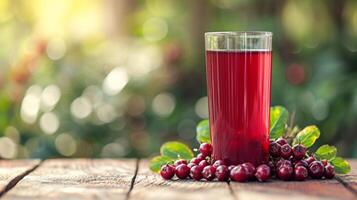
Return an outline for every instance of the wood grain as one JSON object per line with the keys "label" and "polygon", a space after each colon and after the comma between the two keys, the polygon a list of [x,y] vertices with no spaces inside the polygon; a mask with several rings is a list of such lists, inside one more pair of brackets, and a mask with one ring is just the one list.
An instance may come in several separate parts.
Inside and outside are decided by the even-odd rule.
{"label": "wood grain", "polygon": [[21,175],[27,171],[32,169],[33,168],[38,164],[39,164],[40,160],[0,160],[0,193],[4,192],[5,189],[9,184],[12,181],[16,178],[21,176]]}
{"label": "wood grain", "polygon": [[246,183],[231,183],[231,187],[232,187],[238,199],[246,199],[246,196],[255,196],[254,200],[255,199],[266,199],[267,197],[277,199],[286,199],[287,195],[291,199],[322,199],[355,199],[355,196],[341,184],[335,180],[310,180],[303,182],[290,181],[288,182],[278,181],[274,181],[263,183],[259,183],[255,182],[244,184]]}
{"label": "wood grain", "polygon": [[135,171],[135,160],[108,160],[104,159],[100,160],[75,159],[71,160],[59,159],[54,160],[47,160],[39,167],[35,171],[28,175],[22,180],[11,190],[2,197],[6,199],[72,199],[125,199],[127,193],[130,187],[131,180]]}
{"label": "wood grain", "polygon": [[[356,194],[357,194],[357,160],[348,160],[352,168],[351,172],[349,174],[343,175],[339,175],[340,178],[353,189]],[[356,198],[357,200],[357,197]]]}
{"label": "wood grain", "polygon": [[192,200],[192,199],[196,200],[223,199],[234,199],[234,197],[229,189],[228,184],[224,182],[210,182],[200,181],[200,182],[188,180],[183,181],[175,179],[177,180],[166,181],[162,179],[159,175],[154,173],[149,170],[148,166],[148,162],[146,160],[139,162],[139,168],[134,187],[130,195],[130,199],[153,199],[157,200],[164,199],[174,199],[183,200],[187,199]]}

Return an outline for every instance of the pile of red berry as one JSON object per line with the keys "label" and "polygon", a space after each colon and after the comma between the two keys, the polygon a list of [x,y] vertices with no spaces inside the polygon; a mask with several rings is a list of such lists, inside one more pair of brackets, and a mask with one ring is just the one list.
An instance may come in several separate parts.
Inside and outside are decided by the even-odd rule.
{"label": "pile of red berry", "polygon": [[190,178],[195,180],[199,180],[203,179],[209,181],[216,179],[219,181],[229,181],[227,180],[242,182],[257,180],[261,182],[267,181],[270,177],[275,177],[285,181],[292,180],[302,181],[310,177],[314,179],[320,179],[324,177],[327,179],[333,178],[335,174],[334,168],[327,160],[319,161],[313,156],[307,156],[307,149],[302,145],[298,144],[293,147],[291,147],[285,139],[280,138],[276,141],[270,141],[270,158],[268,163],[255,166],[249,162],[237,165],[233,165],[227,166],[223,160],[211,160],[212,148],[211,144],[206,143],[202,143],[199,149],[200,153],[188,163],[187,161],[182,159],[175,162],[174,165],[168,164],[161,167],[160,175],[167,180],[172,178],[176,175],[180,179],[185,179]]}

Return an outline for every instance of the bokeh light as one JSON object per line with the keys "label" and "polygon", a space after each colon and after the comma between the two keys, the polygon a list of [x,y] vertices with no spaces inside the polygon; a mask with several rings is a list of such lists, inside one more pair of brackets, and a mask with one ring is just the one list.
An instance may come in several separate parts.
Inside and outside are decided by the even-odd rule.
{"label": "bokeh light", "polygon": [[62,133],[58,135],[55,140],[55,146],[59,153],[63,155],[64,156],[70,156],[74,154],[76,152],[77,146],[75,139],[69,134],[67,133]]}
{"label": "bokeh light", "polygon": [[60,124],[58,117],[54,113],[50,112],[47,112],[42,115],[40,119],[40,127],[43,132],[47,134],[51,134],[55,133],[58,129]]}
{"label": "bokeh light", "polygon": [[118,67],[116,67],[107,75],[103,82],[103,91],[107,94],[112,96],[118,94],[125,86],[128,83],[129,79],[129,78],[125,69]]}
{"label": "bokeh light", "polygon": [[145,21],[143,25],[143,35],[146,40],[151,41],[158,41],[163,39],[167,35],[168,31],[168,26],[166,22],[166,21],[161,18],[156,17],[154,18],[150,18]]}
{"label": "bokeh light", "polygon": [[59,101],[61,96],[61,92],[59,87],[58,86],[53,84],[54,85],[49,85],[43,89],[41,96],[41,108],[45,111],[51,111],[56,105]]}
{"label": "bokeh light", "polygon": [[201,98],[196,102],[195,107],[195,111],[197,115],[201,118],[205,119],[208,118],[208,97],[206,96]]}
{"label": "bokeh light", "polygon": [[17,154],[17,146],[14,141],[7,137],[0,137],[0,158],[9,158],[7,159],[14,158]]}
{"label": "bokeh light", "polygon": [[168,116],[174,111],[176,104],[174,96],[169,93],[163,93],[159,94],[153,99],[152,104],[152,109],[154,112],[156,114],[161,117],[166,117]]}
{"label": "bokeh light", "polygon": [[37,118],[39,110],[40,110],[40,96],[42,92],[42,88],[41,87],[37,85],[32,85],[27,91],[24,98],[23,98],[21,106],[21,110],[20,112],[22,120],[27,123],[31,124],[35,122]]}
{"label": "bokeh light", "polygon": [[93,108],[91,102],[85,97],[77,97],[72,103],[70,108],[71,114],[75,117],[79,119],[83,119],[89,116],[92,112]]}

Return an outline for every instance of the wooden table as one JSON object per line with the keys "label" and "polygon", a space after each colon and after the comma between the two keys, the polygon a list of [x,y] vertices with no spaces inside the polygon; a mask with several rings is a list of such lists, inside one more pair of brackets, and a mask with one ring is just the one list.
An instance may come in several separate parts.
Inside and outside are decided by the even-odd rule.
{"label": "wooden table", "polygon": [[170,181],[164,181],[160,176],[149,171],[147,160],[125,159],[118,160],[112,159],[100,159],[96,160],[84,159],[55,159],[46,161],[34,160],[18,160],[8,161],[0,160],[0,200],[5,199],[70,199],[159,199],[184,199],[195,200],[202,199],[206,200],[211,199],[218,200],[222,199],[243,200],[250,199],[254,200],[265,199],[271,199],[275,200],[280,199],[298,200],[313,199],[357,199],[357,160],[349,160],[353,168],[352,172],[348,175],[341,175],[332,180],[311,180],[303,182],[294,182],[272,181],[264,183],[250,182],[251,183],[221,182],[207,182],[203,181],[199,182],[174,180]]}

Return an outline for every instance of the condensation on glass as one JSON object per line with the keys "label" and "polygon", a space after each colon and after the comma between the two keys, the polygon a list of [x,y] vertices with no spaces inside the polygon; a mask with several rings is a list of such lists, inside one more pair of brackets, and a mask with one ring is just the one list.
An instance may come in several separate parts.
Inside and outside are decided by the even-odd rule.
{"label": "condensation on glass", "polygon": [[270,32],[253,31],[247,32],[209,32],[205,33],[205,44],[206,50],[219,51],[272,51],[272,33]]}

